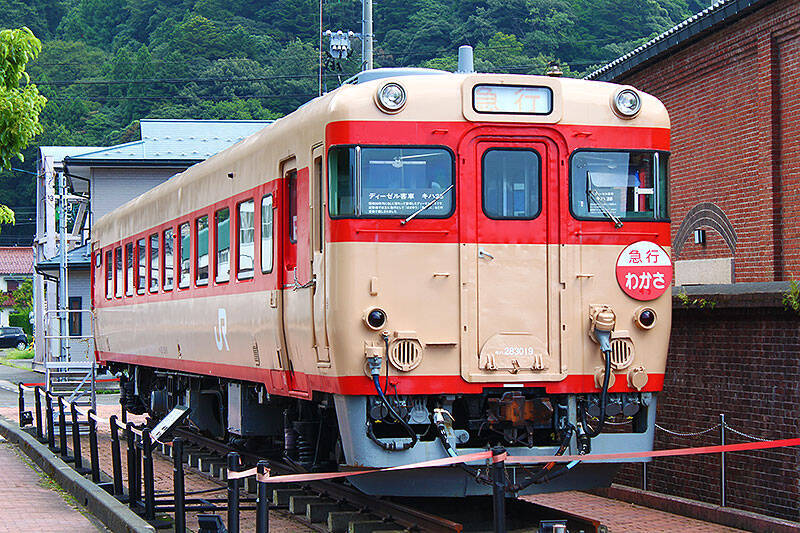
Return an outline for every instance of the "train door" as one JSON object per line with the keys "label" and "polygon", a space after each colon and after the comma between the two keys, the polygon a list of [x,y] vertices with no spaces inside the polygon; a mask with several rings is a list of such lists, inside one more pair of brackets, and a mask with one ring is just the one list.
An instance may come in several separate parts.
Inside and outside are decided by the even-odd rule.
{"label": "train door", "polygon": [[323,367],[330,365],[326,321],[326,315],[325,256],[324,252],[325,232],[326,195],[323,159],[323,146],[320,144],[312,149],[312,161],[310,182],[311,200],[311,272],[314,285],[311,289],[311,309],[313,317],[313,336],[318,366]]}
{"label": "train door", "polygon": [[557,147],[543,139],[513,142],[487,139],[474,142],[475,202],[475,232],[474,265],[477,330],[477,371],[473,375],[487,381],[526,381],[553,378],[553,373],[560,374],[557,345],[559,333],[550,325],[559,321],[556,275],[558,251],[557,223],[558,217],[557,187],[553,189],[547,185],[556,181],[557,169]]}

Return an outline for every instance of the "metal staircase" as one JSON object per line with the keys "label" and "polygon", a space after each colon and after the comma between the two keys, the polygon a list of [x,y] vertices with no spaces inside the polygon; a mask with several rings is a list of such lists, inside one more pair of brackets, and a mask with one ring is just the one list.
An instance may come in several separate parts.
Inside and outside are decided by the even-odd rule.
{"label": "metal staircase", "polygon": [[[96,408],[96,367],[94,339],[93,335],[70,335],[66,326],[69,316],[77,314],[79,321],[85,314],[90,320],[89,332],[93,332],[95,319],[93,311],[82,309],[81,310],[61,309],[46,311],[44,323],[45,358],[44,365],[46,390],[55,396],[62,396],[69,402]],[[57,326],[51,328],[53,319],[57,321]],[[57,330],[60,334],[49,334]]]}

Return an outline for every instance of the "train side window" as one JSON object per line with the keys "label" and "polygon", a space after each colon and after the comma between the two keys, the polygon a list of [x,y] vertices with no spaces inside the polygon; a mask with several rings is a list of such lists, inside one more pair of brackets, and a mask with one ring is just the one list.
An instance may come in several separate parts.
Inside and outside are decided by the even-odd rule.
{"label": "train side window", "polygon": [[482,204],[485,215],[492,219],[532,219],[539,215],[541,193],[540,171],[541,159],[536,151],[525,149],[489,149],[484,154],[482,160]]}
{"label": "train side window", "polygon": [[179,225],[179,240],[178,244],[179,248],[180,265],[179,288],[187,288],[190,284],[190,233],[189,222]]}
{"label": "train side window", "polygon": [[288,203],[289,240],[292,244],[297,242],[298,208],[297,177],[297,170],[292,170],[286,174],[288,194]]}
{"label": "train side window", "polygon": [[261,203],[261,267],[262,273],[267,273],[272,271],[274,265],[273,236],[273,197],[271,194],[263,197]]}
{"label": "train side window", "polygon": [[138,294],[145,294],[145,289],[147,272],[146,265],[146,244],[145,239],[139,239],[137,242],[137,255],[136,259],[137,269],[137,281],[136,285]]}
{"label": "train side window", "polygon": [[113,274],[112,255],[112,251],[108,250],[105,254],[106,272],[106,298],[110,300],[113,296]]}
{"label": "train side window", "polygon": [[172,290],[174,281],[174,255],[173,251],[174,241],[174,232],[172,228],[168,228],[163,233],[163,285],[163,289],[166,291]]}
{"label": "train side window", "polygon": [[150,253],[150,279],[149,288],[150,292],[157,292],[159,287],[159,235],[156,233],[150,235],[149,239]]}
{"label": "train side window", "polygon": [[196,263],[195,268],[197,285],[207,285],[209,274],[208,270],[209,266],[209,239],[208,216],[204,215],[196,219],[195,235],[196,245]]}
{"label": "train side window", "polygon": [[123,275],[122,252],[122,247],[118,247],[114,249],[115,271],[115,296],[120,299],[123,295]]}
{"label": "train side window", "polygon": [[215,280],[217,283],[228,282],[230,278],[230,217],[229,208],[226,207],[215,212],[215,246],[216,250],[215,259]]}
{"label": "train side window", "polygon": [[254,235],[255,231],[254,222],[254,200],[247,200],[237,205],[237,216],[238,220],[237,229],[237,247],[238,251],[237,272],[237,279],[248,279],[253,277],[254,273]]}
{"label": "train side window", "polygon": [[126,296],[133,296],[134,288],[134,269],[133,242],[125,244],[125,292]]}
{"label": "train side window", "polygon": [[313,166],[314,172],[313,181],[314,193],[313,206],[315,218],[314,223],[314,250],[318,252],[323,252],[324,232],[324,214],[322,198],[324,189],[323,183],[322,166],[322,157],[317,157],[314,161]]}

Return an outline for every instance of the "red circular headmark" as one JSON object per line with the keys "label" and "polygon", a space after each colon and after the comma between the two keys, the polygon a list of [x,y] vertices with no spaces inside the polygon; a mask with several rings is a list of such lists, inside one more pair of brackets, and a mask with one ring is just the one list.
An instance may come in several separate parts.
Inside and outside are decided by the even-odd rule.
{"label": "red circular headmark", "polygon": [[654,300],[663,294],[671,285],[673,272],[672,264],[669,256],[666,251],[656,244],[648,241],[638,241],[625,248],[618,257],[616,267],[616,276],[620,287],[628,296],[641,301]]}

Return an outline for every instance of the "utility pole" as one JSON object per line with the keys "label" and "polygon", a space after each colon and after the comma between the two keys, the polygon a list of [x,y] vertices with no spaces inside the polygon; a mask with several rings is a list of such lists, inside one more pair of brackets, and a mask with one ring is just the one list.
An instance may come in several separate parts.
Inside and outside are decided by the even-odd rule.
{"label": "utility pole", "polygon": [[363,70],[369,70],[373,69],[373,17],[372,0],[362,0],[363,13],[362,22],[362,66]]}
{"label": "utility pole", "polygon": [[58,306],[59,324],[59,360],[65,361],[67,357],[67,348],[63,338],[67,333],[67,329],[68,289],[67,242],[67,209],[68,203],[66,189],[66,175],[64,171],[59,174],[60,211],[59,216],[60,243],[59,278],[59,302]]}

